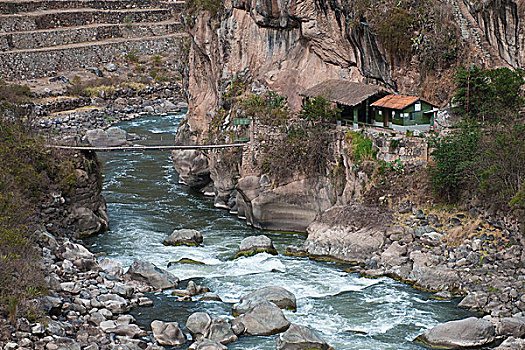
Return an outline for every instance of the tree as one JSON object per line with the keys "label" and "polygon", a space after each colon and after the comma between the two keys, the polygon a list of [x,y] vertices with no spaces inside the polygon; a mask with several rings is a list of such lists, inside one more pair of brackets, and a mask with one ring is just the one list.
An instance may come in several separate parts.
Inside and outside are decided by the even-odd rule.
{"label": "tree", "polygon": [[487,123],[492,124],[513,122],[516,118],[520,109],[523,105],[524,100],[522,94],[521,87],[524,83],[523,76],[523,72],[519,70],[514,71],[507,68],[503,68],[490,70],[483,70],[476,66],[468,68],[458,68],[456,76],[457,92],[453,100],[456,105],[455,112],[468,120],[473,120],[483,124]]}

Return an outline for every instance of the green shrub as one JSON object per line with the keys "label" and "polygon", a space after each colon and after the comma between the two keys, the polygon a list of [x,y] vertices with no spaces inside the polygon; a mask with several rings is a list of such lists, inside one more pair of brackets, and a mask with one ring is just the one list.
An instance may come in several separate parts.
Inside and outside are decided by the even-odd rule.
{"label": "green shrub", "polygon": [[371,160],[375,160],[377,156],[377,150],[373,146],[373,140],[364,136],[364,135],[358,132],[352,131],[348,131],[345,136],[345,140],[350,145],[351,153],[351,157],[354,162],[358,164],[364,161]]}

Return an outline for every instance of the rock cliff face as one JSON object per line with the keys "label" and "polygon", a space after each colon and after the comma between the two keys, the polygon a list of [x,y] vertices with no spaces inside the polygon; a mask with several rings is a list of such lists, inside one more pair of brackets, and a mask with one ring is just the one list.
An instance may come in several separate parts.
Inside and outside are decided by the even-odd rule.
{"label": "rock cliff face", "polygon": [[[217,122],[217,110],[229,110],[226,96],[237,81],[242,83],[245,92],[262,93],[271,90],[287,96],[290,109],[295,112],[301,105],[301,92],[327,79],[338,79],[379,84],[386,88],[406,93],[419,94],[445,103],[452,93],[445,82],[450,84],[452,67],[431,77],[420,71],[421,66],[417,56],[407,59],[401,59],[385,48],[360,12],[357,2],[310,0],[229,0],[223,2],[224,9],[215,15],[203,10],[184,18],[192,40],[189,55],[187,85],[189,106],[186,124],[179,129],[177,140],[179,144],[203,143],[210,140],[211,125]],[[220,154],[182,151],[173,152],[175,167],[181,176],[181,181],[208,193],[215,192],[216,206],[230,209],[256,227],[277,230],[304,231],[317,215],[334,205],[346,205],[362,193],[367,183],[369,174],[356,172],[344,151],[335,147],[332,162],[337,162],[341,155],[344,159],[345,177],[340,185],[328,177],[312,179],[299,176],[284,184],[277,185],[263,176],[258,168],[250,169],[258,151],[244,148],[241,169],[232,169]],[[451,0],[443,3],[450,18],[456,18],[458,28],[451,28],[450,33],[461,28],[462,51],[458,55],[457,62],[484,64],[499,62],[499,66],[523,67],[524,50],[519,49],[524,46],[523,1],[506,0],[488,1]],[[221,119],[220,123],[229,124],[233,116],[227,112],[226,119]]]}
{"label": "rock cliff face", "polygon": [[220,21],[212,19],[208,13],[199,14],[190,30],[193,40],[190,52],[188,85],[189,95],[189,122],[193,131],[201,134],[205,132],[213,114],[219,104],[224,85],[239,75],[248,76],[252,82],[251,91],[275,90],[288,97],[291,108],[297,108],[301,102],[298,93],[326,79],[341,78],[359,82],[365,79],[361,71],[363,56],[375,57],[374,66],[380,70],[376,73],[388,83],[392,82],[387,65],[372,36],[365,40],[361,27],[350,24],[336,4],[331,4],[311,0],[291,1],[243,0],[225,3],[225,13]]}
{"label": "rock cliff face", "polygon": [[503,0],[481,1],[463,0],[479,27],[482,31],[484,38],[488,43],[508,65],[514,68],[523,68],[525,63],[525,27],[523,23],[525,16],[525,1],[521,0]]}

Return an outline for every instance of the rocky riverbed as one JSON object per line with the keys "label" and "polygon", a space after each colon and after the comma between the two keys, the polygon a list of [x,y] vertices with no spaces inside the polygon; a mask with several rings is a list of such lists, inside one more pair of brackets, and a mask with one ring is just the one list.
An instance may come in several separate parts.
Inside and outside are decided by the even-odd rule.
{"label": "rocky riverbed", "polygon": [[[136,87],[127,87],[117,88],[109,95],[102,89],[98,95],[91,97],[67,98],[56,98],[33,103],[26,106],[33,116],[35,125],[43,135],[47,135],[53,141],[64,144],[77,144],[90,143],[85,137],[87,130],[103,130],[123,120],[130,120],[147,115],[165,115],[169,113],[179,113],[187,108],[187,104],[184,99],[181,84],[171,82],[167,83],[157,83]],[[127,141],[133,141],[132,137]]]}

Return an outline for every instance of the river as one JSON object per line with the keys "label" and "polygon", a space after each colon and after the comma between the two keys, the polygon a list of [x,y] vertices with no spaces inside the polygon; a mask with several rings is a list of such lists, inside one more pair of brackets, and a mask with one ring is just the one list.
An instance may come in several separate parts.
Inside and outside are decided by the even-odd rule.
{"label": "river", "polygon": [[[243,295],[265,286],[274,285],[285,287],[296,295],[298,307],[297,312],[285,311],[285,315],[291,322],[309,326],[317,330],[326,341],[336,349],[424,349],[421,345],[412,341],[421,332],[441,322],[464,317],[471,314],[456,307],[457,302],[432,300],[431,294],[419,292],[406,285],[386,278],[368,279],[344,271],[342,266],[332,263],[312,261],[308,259],[264,254],[232,260],[241,240],[246,236],[261,234],[259,230],[248,227],[245,222],[223,210],[214,208],[212,199],[205,197],[178,183],[178,176],[174,170],[168,152],[137,152],[101,153],[99,157],[104,166],[104,195],[107,200],[111,231],[85,240],[93,252],[103,253],[127,267],[136,259],[148,260],[165,269],[168,263],[184,257],[203,262],[207,265],[174,264],[169,270],[183,281],[182,287],[191,279],[209,288],[221,297],[223,302],[206,301],[180,302],[167,292],[148,295],[154,302],[153,308],[138,308],[133,311],[138,324],[148,329],[152,320],[176,321],[183,326],[188,316],[195,311],[206,311],[213,315],[231,318],[231,305]],[[170,115],[164,117],[152,116],[120,123],[119,127],[143,137],[139,144],[172,144],[177,127],[184,115]],[[204,244],[199,247],[169,247],[162,244],[163,239],[175,229],[194,228],[204,235]],[[275,336],[265,337],[242,337],[236,342],[228,345],[228,349],[275,349]],[[266,232],[280,253],[289,245],[300,246],[305,237],[301,235]]]}

